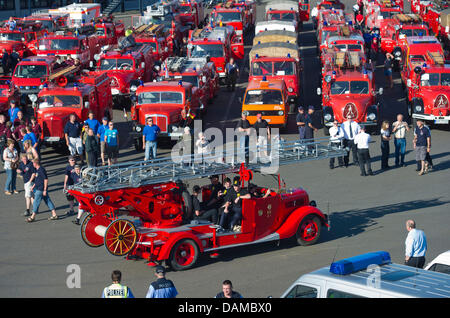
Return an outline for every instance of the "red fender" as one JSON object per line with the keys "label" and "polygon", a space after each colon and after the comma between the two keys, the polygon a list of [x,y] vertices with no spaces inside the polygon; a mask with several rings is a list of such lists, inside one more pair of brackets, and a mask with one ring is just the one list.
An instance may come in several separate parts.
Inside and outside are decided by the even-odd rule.
{"label": "red fender", "polygon": [[203,253],[204,248],[203,247],[201,242],[199,238],[190,232],[180,232],[178,233],[174,233],[174,234],[170,236],[169,240],[163,245],[158,255],[158,260],[162,261],[163,260],[167,260],[174,245],[179,241],[185,239],[191,239],[198,245],[200,253]]}
{"label": "red fender", "polygon": [[317,215],[322,222],[322,225],[328,226],[327,222],[327,218],[320,210],[315,207],[311,206],[303,206],[293,211],[285,221],[283,225],[276,231],[279,235],[281,239],[289,238],[293,236],[296,232],[300,223],[306,216],[311,215]]}

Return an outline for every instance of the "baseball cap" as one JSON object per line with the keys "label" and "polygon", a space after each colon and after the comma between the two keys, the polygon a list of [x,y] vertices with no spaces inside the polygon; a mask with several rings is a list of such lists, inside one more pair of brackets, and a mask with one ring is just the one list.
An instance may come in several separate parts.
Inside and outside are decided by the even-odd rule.
{"label": "baseball cap", "polygon": [[310,105],[308,108],[308,110],[315,110],[314,106]]}
{"label": "baseball cap", "polygon": [[108,118],[107,117],[103,117],[102,120],[108,121]]}
{"label": "baseball cap", "polygon": [[219,176],[220,175],[215,174],[217,175],[212,175],[208,178],[211,179],[217,178],[218,180]]}
{"label": "baseball cap", "polygon": [[164,267],[160,265],[158,265],[157,267],[156,265],[155,272],[158,273],[165,273],[166,271]]}
{"label": "baseball cap", "polygon": [[304,109],[301,105],[300,107],[299,105],[298,110],[304,110]]}

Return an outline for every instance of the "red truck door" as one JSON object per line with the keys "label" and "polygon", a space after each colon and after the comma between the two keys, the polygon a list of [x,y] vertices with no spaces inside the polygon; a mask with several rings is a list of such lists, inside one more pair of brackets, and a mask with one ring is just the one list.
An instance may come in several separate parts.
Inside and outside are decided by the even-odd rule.
{"label": "red truck door", "polygon": [[[252,201],[254,201],[254,228],[254,240],[256,240],[266,236],[270,234],[274,231],[273,226],[276,222],[275,223],[276,219],[280,212],[279,210],[280,206],[280,199],[279,195],[275,196],[270,196],[266,198],[253,198]],[[243,209],[243,219],[248,212]]]}
{"label": "red truck door", "polygon": [[231,50],[232,56],[236,59],[243,59],[244,55],[244,50],[243,37],[241,36],[233,35],[232,39],[231,40]]}

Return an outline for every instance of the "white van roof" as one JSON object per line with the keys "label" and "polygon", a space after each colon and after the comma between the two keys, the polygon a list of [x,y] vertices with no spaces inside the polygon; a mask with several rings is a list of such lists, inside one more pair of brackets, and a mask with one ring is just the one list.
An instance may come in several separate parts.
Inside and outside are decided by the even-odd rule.
{"label": "white van roof", "polygon": [[[385,252],[390,259],[380,264],[374,264],[379,266],[379,286],[368,284],[374,276],[374,271],[367,271],[367,264],[357,263],[352,264],[352,260],[356,258],[350,258],[340,261],[342,265],[340,269],[336,270],[333,263],[331,265],[301,276],[287,292],[291,290],[294,285],[303,284],[307,285],[312,284],[318,285],[319,282],[333,283],[335,285],[343,286],[342,291],[352,294],[351,289],[365,290],[372,295],[377,294],[381,297],[414,297],[421,298],[450,297],[450,275],[416,268],[404,265],[396,264],[391,263],[389,254]],[[342,274],[337,274],[338,270],[342,270]],[[359,256],[360,257],[374,253],[369,253]],[[319,286],[325,286],[323,283]]]}
{"label": "white van roof", "polygon": [[261,21],[256,23],[255,30],[255,34],[256,34],[260,32],[274,30],[284,30],[288,31],[295,32],[295,27],[293,23],[294,22],[289,21],[273,20],[269,21]]}
{"label": "white van roof", "polygon": [[426,265],[425,269],[427,269],[432,265],[436,263],[447,265],[449,265],[450,267],[450,250],[447,251],[440,254],[427,265]]}

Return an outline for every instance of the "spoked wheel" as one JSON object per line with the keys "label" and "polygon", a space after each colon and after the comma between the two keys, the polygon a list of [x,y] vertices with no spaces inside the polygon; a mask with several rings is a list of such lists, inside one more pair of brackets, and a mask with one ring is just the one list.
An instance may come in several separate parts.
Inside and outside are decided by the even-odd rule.
{"label": "spoked wheel", "polygon": [[199,254],[199,249],[197,245],[193,240],[189,239],[184,239],[175,244],[171,252],[170,256],[168,260],[168,264],[172,269],[177,271],[184,270],[191,268],[196,262],[198,258]]}
{"label": "spoked wheel", "polygon": [[122,256],[128,254],[134,247],[136,243],[137,237],[137,232],[135,227],[133,223],[127,220],[123,219],[119,219],[111,223],[106,230],[104,240],[106,249],[112,254],[116,256]]}
{"label": "spoked wheel", "polygon": [[83,240],[88,246],[93,247],[98,247],[104,245],[104,240],[103,236],[105,229],[111,224],[110,220],[100,215],[89,214],[84,217],[81,226],[81,236]]}
{"label": "spoked wheel", "polygon": [[305,246],[311,245],[316,243],[320,236],[321,230],[321,223],[319,218],[315,216],[310,215],[305,217],[301,222],[297,230],[296,237],[297,244]]}

